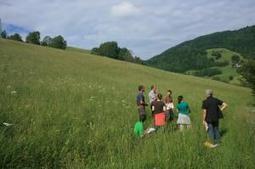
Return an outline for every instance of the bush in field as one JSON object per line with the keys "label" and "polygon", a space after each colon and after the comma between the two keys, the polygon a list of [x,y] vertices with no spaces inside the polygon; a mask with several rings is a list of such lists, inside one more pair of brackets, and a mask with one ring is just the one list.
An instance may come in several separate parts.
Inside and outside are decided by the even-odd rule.
{"label": "bush in field", "polygon": [[233,76],[229,76],[229,79],[230,81],[234,79],[234,77]]}
{"label": "bush in field", "polygon": [[240,56],[235,54],[235,56],[234,54],[231,58],[232,63],[232,67],[237,67],[238,68],[242,62],[242,59],[241,61]]}
{"label": "bush in field", "polygon": [[209,76],[209,77],[219,74],[223,73],[222,72],[222,71],[216,68],[206,68],[208,69],[203,69],[195,72],[194,75],[203,77],[204,76]]}
{"label": "bush in field", "polygon": [[220,59],[222,56],[220,52],[218,51],[212,51],[212,56],[214,56],[216,60]]}
{"label": "bush in field", "polygon": [[232,64],[236,64],[240,62],[240,56],[238,55],[232,55],[231,59],[232,63]]}

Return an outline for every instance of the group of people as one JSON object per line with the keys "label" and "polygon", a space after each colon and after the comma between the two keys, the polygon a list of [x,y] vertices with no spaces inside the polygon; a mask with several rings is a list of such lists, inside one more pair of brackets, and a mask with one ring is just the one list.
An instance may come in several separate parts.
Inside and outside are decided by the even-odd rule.
{"label": "group of people", "polygon": [[[181,95],[177,97],[177,101],[176,110],[172,95],[172,91],[167,89],[167,93],[163,99],[163,95],[157,91],[157,86],[152,84],[151,89],[148,95],[149,100],[149,104],[146,103],[144,94],[145,92],[145,85],[138,85],[138,94],[136,98],[136,102],[138,109],[139,121],[135,124],[134,131],[137,136],[142,137],[150,133],[155,131],[159,128],[166,125],[168,123],[176,123],[178,128],[182,131],[185,128],[190,128],[191,126],[190,114],[191,112],[189,105],[184,99],[185,98]],[[218,146],[220,140],[219,123],[219,119],[223,118],[222,111],[227,107],[226,103],[214,97],[213,96],[213,91],[210,89],[206,89],[206,99],[202,103],[202,111],[203,109],[202,118],[202,122],[205,127],[208,134],[209,140],[204,143],[207,147],[213,148]],[[149,106],[150,108],[153,120],[153,127],[147,128],[149,129],[144,130],[144,123],[147,118],[146,107]]]}

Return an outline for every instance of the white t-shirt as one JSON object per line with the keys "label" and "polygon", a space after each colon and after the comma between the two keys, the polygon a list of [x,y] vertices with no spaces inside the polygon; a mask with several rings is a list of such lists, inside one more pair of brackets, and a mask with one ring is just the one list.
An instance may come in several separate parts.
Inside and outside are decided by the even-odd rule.
{"label": "white t-shirt", "polygon": [[173,102],[168,103],[164,104],[166,105],[166,110],[174,109],[174,105]]}
{"label": "white t-shirt", "polygon": [[149,96],[149,100],[150,104],[155,100],[156,100],[157,96],[156,92],[155,94],[153,90],[151,90],[148,95]]}

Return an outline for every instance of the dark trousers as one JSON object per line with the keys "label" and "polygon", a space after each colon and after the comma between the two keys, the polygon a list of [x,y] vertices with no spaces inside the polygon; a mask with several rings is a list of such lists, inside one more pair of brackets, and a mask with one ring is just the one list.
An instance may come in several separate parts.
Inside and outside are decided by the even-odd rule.
{"label": "dark trousers", "polygon": [[220,139],[219,125],[219,121],[215,122],[208,122],[208,132],[207,130],[209,138],[212,142],[214,144],[215,144],[219,143]]}
{"label": "dark trousers", "polygon": [[138,110],[139,117],[139,121],[144,122],[146,119],[146,115],[145,108],[143,107],[139,107]]}
{"label": "dark trousers", "polygon": [[142,123],[143,122],[146,120],[146,114],[139,114],[139,119]]}

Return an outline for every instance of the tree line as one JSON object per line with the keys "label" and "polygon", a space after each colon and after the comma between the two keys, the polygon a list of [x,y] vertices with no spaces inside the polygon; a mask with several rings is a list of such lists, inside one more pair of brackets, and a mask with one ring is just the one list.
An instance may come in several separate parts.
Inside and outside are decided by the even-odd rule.
{"label": "tree line", "polygon": [[[133,56],[132,52],[128,49],[124,47],[123,49],[119,47],[117,42],[113,41],[111,42],[106,42],[102,43],[99,47],[96,47],[91,50],[91,53],[96,55],[105,56],[114,59],[121,60],[134,63],[143,64],[144,64],[144,61],[137,56]],[[37,45],[53,47],[53,48],[66,49],[67,45],[67,43],[63,36],[59,35],[55,37],[45,36],[41,41],[41,36],[39,31],[35,31],[28,33],[28,34],[25,39],[25,42]],[[9,39],[24,42],[20,34],[16,33],[13,34],[8,36],[7,32],[3,31],[0,36],[5,39]]]}
{"label": "tree line", "polygon": [[[59,35],[54,37],[53,38],[49,36],[45,36],[41,42],[41,36],[39,31],[34,31],[29,33],[28,34],[25,39],[25,42],[37,45],[47,46],[60,49],[66,49],[67,45],[67,43],[63,36]],[[8,39],[17,41],[24,42],[21,35],[17,33],[11,34],[13,35],[8,35],[6,31],[5,30],[1,33],[1,37],[5,39]]]}

